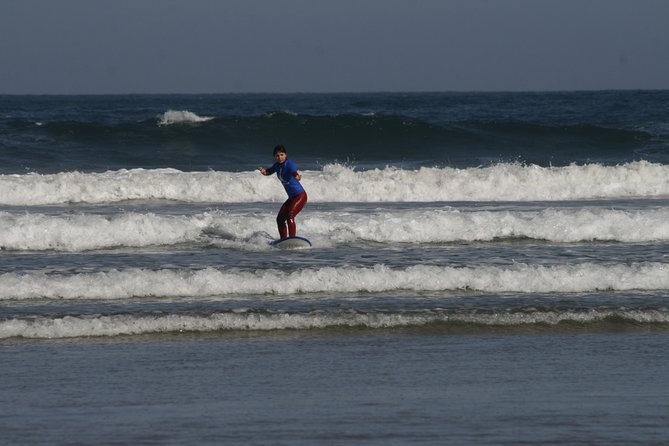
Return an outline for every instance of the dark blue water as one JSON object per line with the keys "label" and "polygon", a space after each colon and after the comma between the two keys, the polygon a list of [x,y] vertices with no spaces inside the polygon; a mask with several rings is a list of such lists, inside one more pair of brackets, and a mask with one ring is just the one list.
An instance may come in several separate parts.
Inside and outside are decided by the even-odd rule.
{"label": "dark blue water", "polygon": [[182,170],[221,170],[236,171],[255,168],[256,158],[265,156],[276,143],[282,142],[299,157],[303,168],[316,168],[335,160],[365,167],[378,165],[471,167],[501,162],[516,162],[558,166],[574,163],[618,164],[638,160],[667,163],[669,135],[666,119],[669,91],[610,91],[586,93],[485,93],[400,94],[145,96],[0,96],[0,128],[1,170],[7,173],[75,171],[102,171],[110,169],[171,167]]}

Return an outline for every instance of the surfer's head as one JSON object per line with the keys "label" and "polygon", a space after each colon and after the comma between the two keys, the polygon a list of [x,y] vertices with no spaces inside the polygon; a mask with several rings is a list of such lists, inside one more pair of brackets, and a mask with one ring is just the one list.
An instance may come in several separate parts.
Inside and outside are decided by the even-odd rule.
{"label": "surfer's head", "polygon": [[273,153],[274,158],[280,163],[286,162],[285,161],[287,157],[287,152],[284,146],[280,144],[280,145],[275,146]]}

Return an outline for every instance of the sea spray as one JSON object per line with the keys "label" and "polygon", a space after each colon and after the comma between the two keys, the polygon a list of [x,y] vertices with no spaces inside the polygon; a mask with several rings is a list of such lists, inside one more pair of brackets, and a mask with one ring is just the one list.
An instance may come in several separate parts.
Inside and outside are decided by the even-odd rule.
{"label": "sea spray", "polygon": [[202,117],[192,112],[185,110],[168,110],[168,111],[159,116],[158,126],[164,126],[178,124],[198,123],[210,121],[214,117]]}

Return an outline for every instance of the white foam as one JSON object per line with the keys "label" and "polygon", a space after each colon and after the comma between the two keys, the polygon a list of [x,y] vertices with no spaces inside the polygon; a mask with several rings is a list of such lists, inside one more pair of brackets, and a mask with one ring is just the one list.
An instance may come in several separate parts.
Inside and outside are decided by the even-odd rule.
{"label": "white foam", "polygon": [[337,242],[348,242],[360,240],[388,243],[443,243],[461,241],[488,241],[504,238],[528,238],[560,242],[607,240],[627,242],[641,242],[669,240],[669,209],[651,209],[640,211],[615,210],[598,208],[550,209],[539,211],[483,211],[465,212],[446,208],[442,210],[399,210],[392,212],[379,212],[371,214],[339,213],[305,213],[300,223],[301,228],[311,234],[319,235]]}
{"label": "white foam", "polygon": [[0,175],[0,204],[17,205],[37,205],[71,203],[109,203],[130,200],[170,200],[188,202],[221,202],[278,201],[286,196],[283,190],[272,181],[262,177],[256,172],[233,173],[229,172],[184,172],[174,169],[157,169],[151,170],[139,169],[123,170],[99,173],[68,172],[44,175],[35,173],[20,175]]}
{"label": "white foam", "polygon": [[28,338],[60,338],[190,332],[212,332],[226,330],[248,331],[253,330],[263,331],[293,329],[301,330],[340,327],[393,328],[451,322],[486,326],[519,326],[535,324],[554,325],[565,322],[584,324],[602,321],[608,318],[618,318],[644,324],[669,322],[669,315],[666,311],[650,310],[545,311],[478,313],[467,313],[428,310],[417,312],[384,313],[338,312],[333,313],[319,312],[298,314],[282,313],[262,313],[239,311],[206,315],[181,315],[177,314],[154,316],[124,315],[73,316],[57,317],[39,317],[27,319],[12,319],[0,321],[0,339],[19,337]]}
{"label": "white foam", "polygon": [[508,164],[498,164],[490,167],[461,169],[449,168],[421,168],[417,170],[405,170],[394,168],[376,169],[360,172],[341,165],[329,165],[316,175],[318,181],[309,185],[312,175],[305,175],[303,183],[308,184],[309,196],[336,195],[342,198],[324,201],[360,201],[365,202],[404,201],[533,201],[570,200],[599,198],[669,196],[669,166],[641,161],[618,166],[586,165],[574,165],[563,167],[542,167],[534,165]]}
{"label": "white foam", "polygon": [[[303,171],[302,183],[309,193],[310,202],[386,202],[567,200],[632,197],[669,197],[669,166],[641,161],[618,166],[587,165],[583,166],[552,167],[526,166],[518,164],[499,164],[491,167],[462,169],[448,168],[421,168],[417,170],[405,170],[392,167],[362,171],[338,164],[327,165],[321,171]],[[0,204],[21,205],[72,203],[102,203],[129,200],[144,200],[159,199],[189,202],[224,202],[235,203],[284,201],[285,195],[275,178],[264,178],[256,172],[184,172],[173,169],[126,169],[99,173],[66,172],[46,175],[34,173],[22,175],[0,175]]]}
{"label": "white foam", "polygon": [[[404,243],[446,243],[464,241],[487,241],[506,238],[528,238],[546,240],[558,243],[599,240],[630,242],[653,242],[669,240],[669,209],[619,210],[596,208],[562,208],[539,211],[479,211],[465,212],[445,207],[444,209],[383,211],[357,213],[333,211],[305,211],[299,222],[301,231],[323,247],[359,241],[391,244]],[[47,215],[36,213],[15,214],[0,211],[0,247],[11,250],[41,250],[78,251],[127,247],[141,247],[190,243],[205,243],[246,250],[265,249],[269,236],[263,237],[258,234],[273,234],[276,226],[274,212],[258,213],[254,212],[238,213],[223,211],[211,211],[190,215],[157,215],[152,213],[80,214]]]}
{"label": "white foam", "polygon": [[163,126],[176,124],[193,123],[205,122],[213,119],[213,117],[202,117],[192,112],[185,110],[180,111],[174,110],[168,110],[168,111],[159,116],[158,126]]}
{"label": "white foam", "polygon": [[660,263],[616,265],[583,264],[547,266],[516,264],[506,267],[496,266],[454,267],[419,265],[402,268],[392,268],[382,265],[371,267],[334,267],[312,268],[289,272],[271,269],[265,270],[219,269],[209,268],[198,270],[152,270],[142,269],[114,270],[104,272],[72,274],[36,273],[7,273],[0,275],[0,300],[53,299],[123,299],[137,297],[176,297],[247,296],[278,295],[285,296],[321,293],[378,293],[402,290],[419,291],[473,290],[484,292],[540,293],[560,293],[591,292],[605,290],[621,291],[636,290],[669,290],[669,265]]}
{"label": "white foam", "polygon": [[120,247],[138,247],[174,244],[196,240],[202,229],[206,224],[206,216],[202,215],[193,217],[173,216],[158,216],[151,214],[128,213],[109,216],[80,214],[76,215],[50,216],[39,214],[23,214],[15,215],[0,211],[0,244],[4,249],[19,250],[46,250],[79,251]]}

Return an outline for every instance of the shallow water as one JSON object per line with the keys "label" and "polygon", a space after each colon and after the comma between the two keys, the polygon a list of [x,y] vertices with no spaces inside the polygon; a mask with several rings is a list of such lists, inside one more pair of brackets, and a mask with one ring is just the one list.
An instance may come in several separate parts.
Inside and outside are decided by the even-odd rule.
{"label": "shallow water", "polygon": [[4,410],[2,430],[8,444],[78,443],[159,444],[358,444],[362,441],[372,444],[664,444],[669,436],[669,370],[668,333],[620,332],[575,333],[434,334],[415,332],[310,334],[291,332],[257,336],[253,334],[127,338],[81,341],[18,341],[3,345],[1,352],[5,374],[0,387]]}

